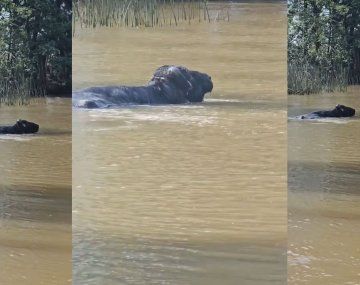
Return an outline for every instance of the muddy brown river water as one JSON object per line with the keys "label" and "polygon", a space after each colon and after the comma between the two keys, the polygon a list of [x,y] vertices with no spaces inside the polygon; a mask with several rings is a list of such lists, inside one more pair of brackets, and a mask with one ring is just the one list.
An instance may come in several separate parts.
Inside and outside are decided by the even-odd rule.
{"label": "muddy brown river water", "polygon": [[35,135],[0,135],[0,284],[9,284],[14,285],[33,284],[56,285],[71,284],[71,148],[71,104],[70,99],[55,99],[39,100],[23,107],[0,107],[0,123],[5,124],[12,124],[20,118],[36,122],[40,125],[40,132]]}
{"label": "muddy brown river water", "polygon": [[[0,107],[0,122],[12,124],[18,117],[37,122],[41,128],[38,135],[0,135],[0,284],[74,284],[79,285],[140,284],[231,284],[257,285],[268,284],[301,284],[318,285],[359,284],[360,250],[360,213],[359,202],[360,168],[359,113],[355,118],[306,121],[290,119],[297,115],[325,108],[332,108],[339,103],[360,109],[359,87],[352,87],[345,93],[286,97],[286,2],[256,2],[251,3],[210,4],[209,9],[228,4],[231,21],[184,24],[174,27],[138,29],[77,29],[73,41],[74,89],[97,85],[118,84],[134,85],[145,84],[155,69],[163,64],[179,64],[208,73],[213,79],[214,89],[201,104],[170,106],[135,106],[104,110],[73,110],[73,141],[71,137],[71,105],[69,99],[38,100],[25,107]],[[73,252],[71,246],[71,222],[73,222]],[[73,160],[73,174],[71,178],[71,141]],[[71,205],[71,183],[73,183],[73,205]],[[287,206],[287,182],[289,189]]]}
{"label": "muddy brown river water", "polygon": [[331,109],[337,104],[341,104],[354,107],[358,112],[354,118],[342,119],[326,119],[315,121],[306,121],[290,120],[288,125],[289,193],[289,241],[288,264],[289,284],[325,285],[350,284],[354,285],[360,283],[359,269],[360,265],[360,164],[360,118],[359,114],[360,106],[360,87],[350,87],[346,93],[339,93],[304,96],[289,96],[289,117],[321,109]]}
{"label": "muddy brown river water", "polygon": [[287,183],[286,130],[286,3],[230,3],[231,22],[224,22],[187,24],[169,28],[77,30],[73,43],[74,89],[97,85],[118,84],[134,85],[146,83],[155,69],[163,64],[179,64],[211,74],[214,82],[214,90],[202,104],[171,106],[137,106],[106,110],[73,110],[73,263],[74,284],[241,284],[285,284],[286,280]]}

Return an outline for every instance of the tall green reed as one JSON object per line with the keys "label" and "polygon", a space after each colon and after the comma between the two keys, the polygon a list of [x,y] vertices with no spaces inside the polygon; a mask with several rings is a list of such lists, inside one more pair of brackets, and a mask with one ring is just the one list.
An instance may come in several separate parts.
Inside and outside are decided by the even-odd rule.
{"label": "tall green reed", "polygon": [[226,13],[228,22],[230,17],[228,11],[223,11],[224,8],[216,12],[214,17],[212,17],[206,0],[115,0],[75,0],[73,7],[73,35],[75,32],[75,25],[80,25],[80,27],[96,27],[100,26],[111,27],[118,27],[122,26],[129,27],[149,27],[178,25],[181,21],[190,23],[196,21],[200,22],[203,21],[220,20],[219,15]]}
{"label": "tall green reed", "polygon": [[336,66],[326,67],[314,65],[307,62],[288,62],[288,94],[296,94],[301,95],[314,93],[329,92],[338,91],[342,92],[346,91],[348,84],[348,68],[341,66]]}
{"label": "tall green reed", "polygon": [[0,77],[0,105],[25,105],[29,103],[31,98],[36,97],[41,97],[45,96],[45,90],[36,86],[34,82],[28,77],[22,74],[19,74],[15,77],[10,78],[4,77]]}

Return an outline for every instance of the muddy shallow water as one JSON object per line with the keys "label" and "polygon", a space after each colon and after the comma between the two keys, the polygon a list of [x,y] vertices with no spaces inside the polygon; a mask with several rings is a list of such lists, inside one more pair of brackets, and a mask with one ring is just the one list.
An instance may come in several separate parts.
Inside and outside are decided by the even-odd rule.
{"label": "muddy shallow water", "polygon": [[25,107],[0,107],[0,120],[2,124],[12,124],[20,118],[36,122],[41,126],[38,134],[30,135],[0,135],[0,284],[37,284],[71,284],[71,278],[71,115],[71,108],[70,99],[62,99],[55,98],[46,100],[38,100]]}
{"label": "muddy shallow water", "polygon": [[73,242],[74,284],[240,284],[285,284],[286,272],[286,145],[286,3],[261,3],[249,4],[231,4],[231,22],[199,23],[169,28],[147,29],[113,29],[79,30],[73,40],[74,64],[74,89],[97,85],[116,84],[134,85],[146,83],[155,69],[163,64],[179,64],[210,74],[214,82],[214,90],[202,104],[170,106],[138,106],[104,110],[73,110]]}
{"label": "muddy shallow water", "polygon": [[300,121],[290,120],[288,125],[289,193],[289,256],[289,284],[359,284],[360,250],[360,210],[359,205],[360,165],[359,144],[360,130],[360,91],[359,87],[350,87],[347,93],[342,93],[302,96],[289,96],[289,116],[294,116],[321,109],[331,109],[337,104],[341,104],[355,108],[358,112],[354,118],[330,119],[324,119],[312,121]]}

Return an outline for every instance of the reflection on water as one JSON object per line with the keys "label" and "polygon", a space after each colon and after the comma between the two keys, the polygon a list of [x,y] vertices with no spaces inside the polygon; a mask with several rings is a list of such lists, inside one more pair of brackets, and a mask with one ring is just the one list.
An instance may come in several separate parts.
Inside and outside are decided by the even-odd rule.
{"label": "reflection on water", "polygon": [[120,29],[83,30],[74,39],[74,88],[108,84],[144,84],[158,66],[171,63],[184,65],[210,74],[214,81],[214,90],[203,104],[172,106],[135,106],[110,110],[73,110],[73,239],[74,283],[80,284],[240,284],[284,284],[286,277],[286,155],[284,151],[286,144],[285,70],[286,66],[286,4],[270,3],[243,4],[232,4],[232,21],[157,29]]}
{"label": "reflection on water", "polygon": [[[360,163],[359,146],[360,124],[359,113],[353,118],[347,118],[313,121],[289,121],[288,129],[289,183],[289,284],[359,284],[360,250],[360,212],[359,205]],[[328,94],[308,96],[289,96],[289,115],[292,116],[320,109],[331,109],[337,104],[351,106],[360,112],[359,87],[352,87],[346,94]]]}
{"label": "reflection on water", "polygon": [[0,284],[71,284],[71,118],[71,105],[69,99],[47,99],[22,107],[0,107],[0,124],[13,124],[17,119],[22,118],[39,123],[40,129],[39,134],[29,135],[0,135],[0,271]]}

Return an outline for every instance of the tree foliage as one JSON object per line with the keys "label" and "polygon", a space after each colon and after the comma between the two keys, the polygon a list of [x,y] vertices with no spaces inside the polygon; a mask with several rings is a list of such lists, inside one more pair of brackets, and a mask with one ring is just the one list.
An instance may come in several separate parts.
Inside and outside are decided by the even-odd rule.
{"label": "tree foliage", "polygon": [[6,96],[4,88],[5,82],[7,87],[6,92],[14,91],[13,89],[23,85],[27,86],[27,91],[32,95],[59,93],[70,93],[71,87],[71,0],[0,0],[0,86],[2,83],[2,95]]}
{"label": "tree foliage", "polygon": [[300,93],[300,94],[323,91],[333,91],[337,89],[341,89],[348,84],[360,84],[360,0],[288,0],[288,7],[288,81],[289,93]]}

